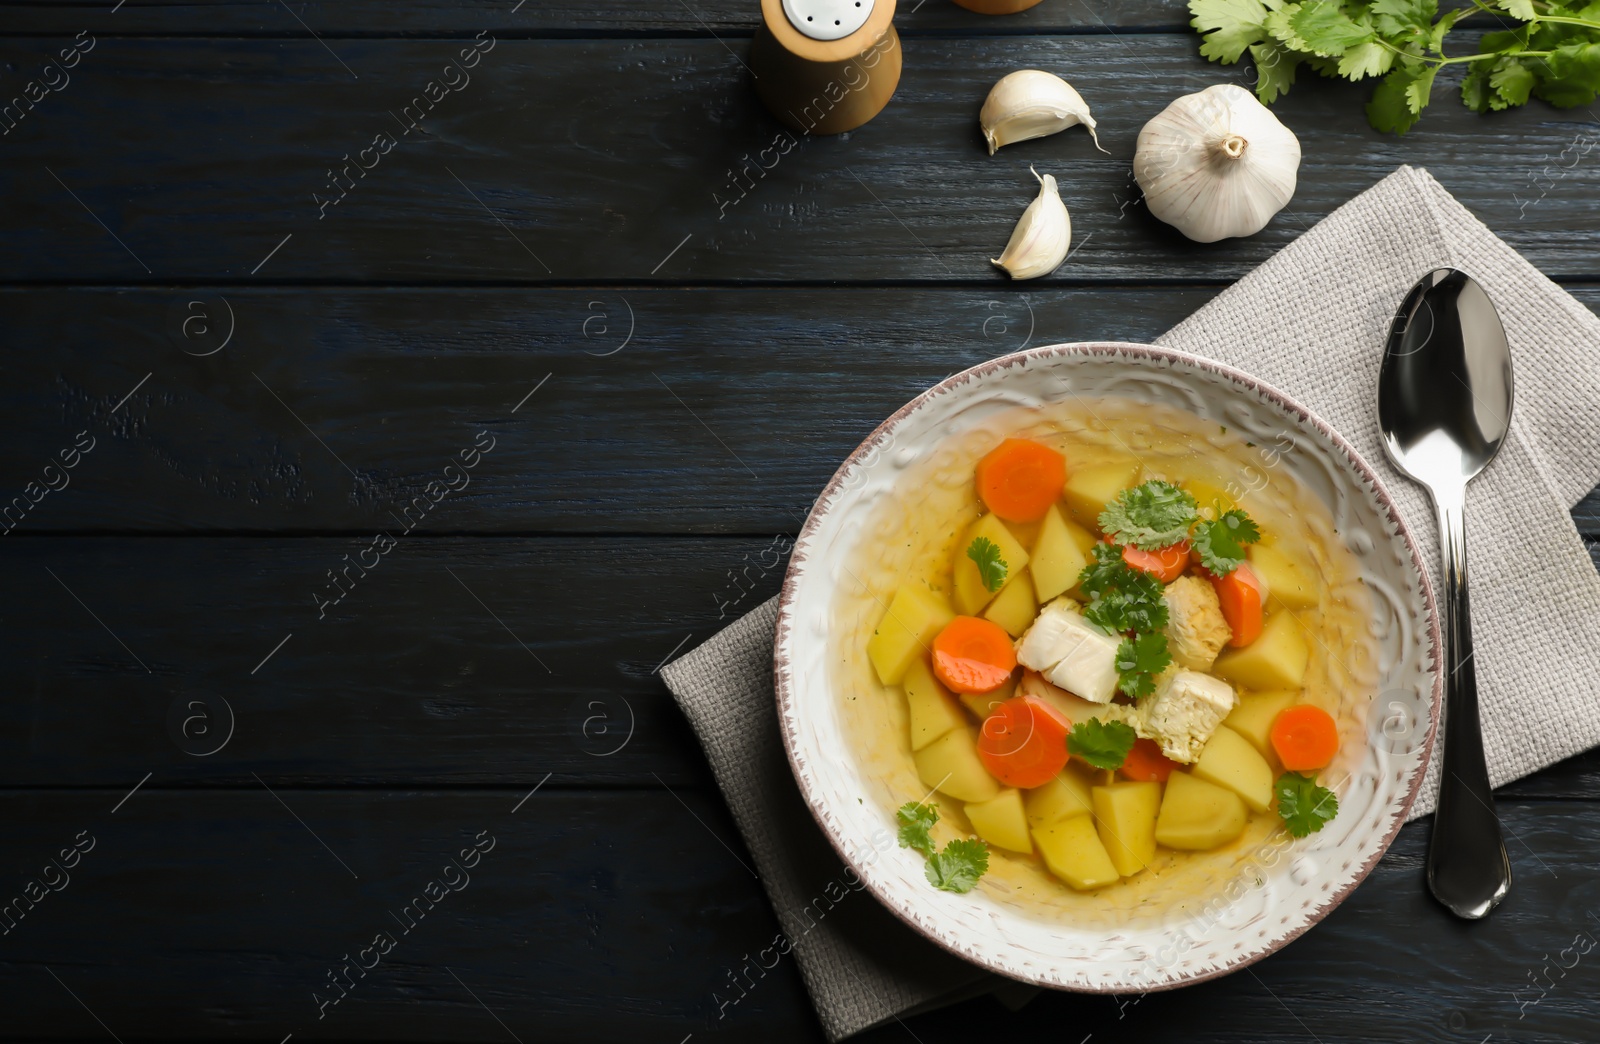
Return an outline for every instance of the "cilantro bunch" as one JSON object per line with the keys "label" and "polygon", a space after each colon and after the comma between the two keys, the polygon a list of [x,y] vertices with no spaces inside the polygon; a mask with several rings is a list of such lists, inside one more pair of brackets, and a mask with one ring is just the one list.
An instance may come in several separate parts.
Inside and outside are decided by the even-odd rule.
{"label": "cilantro bunch", "polygon": [[1128,566],[1122,557],[1122,545],[1101,543],[1092,548],[1090,561],[1078,578],[1079,590],[1090,599],[1084,609],[1085,618],[1110,634],[1126,633],[1116,653],[1120,691],[1135,699],[1150,695],[1155,689],[1155,676],[1172,663],[1163,629],[1168,623],[1168,611],[1161,581],[1148,573]]}
{"label": "cilantro bunch", "polygon": [[938,889],[959,893],[970,892],[988,868],[988,846],[983,840],[959,839],[948,842],[942,851],[937,849],[929,831],[939,820],[939,812],[934,806],[909,801],[897,810],[899,845],[919,851],[926,858],[925,877]]}
{"label": "cilantro bunch", "polygon": [[[1570,0],[1470,0],[1471,6],[1439,13],[1437,0],[1188,0],[1193,26],[1202,33],[1201,55],[1224,64],[1235,63],[1248,51],[1257,68],[1257,97],[1269,104],[1288,91],[1301,67],[1329,77],[1350,79],[1382,78],[1366,108],[1369,123],[1378,130],[1405,133],[1428,105],[1439,69],[1464,63],[1468,70],[1461,89],[1463,103],[1477,112],[1517,107],[1536,97],[1562,108],[1592,104],[1600,90],[1600,1],[1579,4]],[[1502,27],[1509,19],[1523,24],[1512,29],[1486,33],[1476,53],[1447,56],[1444,40],[1461,19],[1478,14],[1490,16]]]}

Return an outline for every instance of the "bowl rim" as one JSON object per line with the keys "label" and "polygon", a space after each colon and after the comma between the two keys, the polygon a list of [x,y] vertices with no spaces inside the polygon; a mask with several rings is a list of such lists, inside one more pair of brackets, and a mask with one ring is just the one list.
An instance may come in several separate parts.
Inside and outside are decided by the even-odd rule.
{"label": "bowl rim", "polygon": [[1433,683],[1429,706],[1429,725],[1419,752],[1419,764],[1387,835],[1344,887],[1326,896],[1307,916],[1303,923],[1262,949],[1193,974],[1168,974],[1156,981],[1138,984],[1138,992],[1161,992],[1229,975],[1281,950],[1327,916],[1364,881],[1392,845],[1427,776],[1443,706],[1443,647],[1438,609],[1430,577],[1415,539],[1384,483],[1356,448],[1324,419],[1290,395],[1247,372],[1202,356],[1168,347],[1125,341],[1082,341],[1043,345],[992,358],[949,376],[923,391],[879,424],[840,465],[815,501],[795,540],[780,593],[773,648],[773,684],[779,727],[788,764],[808,811],[845,865],[851,867],[874,898],[916,933],[960,959],[1006,978],[1060,991],[1095,994],[1126,994],[1133,986],[1067,983],[997,965],[946,940],[911,915],[912,900],[889,894],[853,859],[847,846],[821,814],[820,801],[799,770],[789,713],[795,696],[786,644],[793,621],[794,602],[809,543],[827,512],[847,470],[859,462],[901,422],[934,398],[974,379],[1029,358],[1071,358],[1130,355],[1166,361],[1215,374],[1262,395],[1315,429],[1346,457],[1394,525],[1418,577],[1424,604]]}

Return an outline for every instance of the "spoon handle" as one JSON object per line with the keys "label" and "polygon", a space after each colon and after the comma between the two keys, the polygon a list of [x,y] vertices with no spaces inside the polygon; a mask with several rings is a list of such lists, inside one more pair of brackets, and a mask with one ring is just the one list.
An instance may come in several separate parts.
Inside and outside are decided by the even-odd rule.
{"label": "spoon handle", "polygon": [[1453,491],[1433,491],[1439,515],[1444,569],[1444,635],[1445,701],[1443,710],[1444,744],[1441,783],[1426,862],[1429,887],[1436,898],[1460,918],[1483,918],[1506,894],[1510,884],[1510,869],[1486,767],[1478,707],[1468,590],[1463,486]]}

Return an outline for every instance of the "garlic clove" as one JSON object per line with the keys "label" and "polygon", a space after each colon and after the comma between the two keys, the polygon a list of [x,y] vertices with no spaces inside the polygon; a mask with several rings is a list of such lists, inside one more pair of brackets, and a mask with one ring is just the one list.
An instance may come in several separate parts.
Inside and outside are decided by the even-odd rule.
{"label": "garlic clove", "polygon": [[980,112],[980,124],[991,155],[1004,145],[1054,134],[1080,123],[1088,129],[1096,147],[1105,152],[1099,144],[1096,130],[1097,124],[1087,105],[1077,91],[1061,78],[1045,71],[1029,69],[1011,73],[999,80],[991,90]]}
{"label": "garlic clove", "polygon": [[1297,137],[1250,92],[1233,84],[1222,84],[1177,99],[1144,126],[1139,135],[1133,169],[1151,213],[1199,243],[1252,235],[1260,230],[1293,198],[1301,152]]}
{"label": "garlic clove", "polygon": [[1071,239],[1071,227],[1069,214],[1059,195],[1055,178],[1050,175],[1039,176],[1030,165],[1030,170],[1040,182],[1040,191],[1021,216],[1000,258],[990,260],[1015,280],[1036,278],[1053,272],[1066,259]]}

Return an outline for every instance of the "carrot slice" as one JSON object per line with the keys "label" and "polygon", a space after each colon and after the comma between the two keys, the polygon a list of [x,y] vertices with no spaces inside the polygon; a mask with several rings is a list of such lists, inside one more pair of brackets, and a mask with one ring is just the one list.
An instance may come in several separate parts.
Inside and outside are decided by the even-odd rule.
{"label": "carrot slice", "polygon": [[1007,681],[1016,665],[1015,650],[1010,636],[998,625],[988,620],[969,616],[956,616],[935,638],[932,647],[933,670],[937,678],[952,691],[966,693],[980,693],[992,691]]}
{"label": "carrot slice", "polygon": [[1263,587],[1249,565],[1245,562],[1225,576],[1209,576],[1218,596],[1222,613],[1232,632],[1229,645],[1236,647],[1248,646],[1260,635],[1263,624]]}
{"label": "carrot slice", "polygon": [[991,775],[1006,786],[1025,788],[1042,786],[1059,774],[1068,760],[1066,740],[1071,727],[1065,716],[1037,696],[1019,696],[1000,704],[982,724],[977,746],[980,758]]}
{"label": "carrot slice", "polygon": [[1149,739],[1142,738],[1136,740],[1120,770],[1123,775],[1130,780],[1166,782],[1174,769],[1178,767],[1178,763],[1165,756],[1156,742]]}
{"label": "carrot slice", "polygon": [[1293,771],[1308,771],[1320,770],[1330,764],[1339,747],[1337,724],[1331,715],[1320,707],[1308,704],[1298,704],[1286,708],[1276,716],[1270,730],[1270,741],[1285,769]]}
{"label": "carrot slice", "polygon": [[1066,480],[1065,460],[1061,454],[1039,443],[1021,439],[1007,439],[978,462],[976,473],[979,496],[991,512],[1008,521],[1025,522],[1039,520],[1060,497]]}
{"label": "carrot slice", "polygon": [[1189,561],[1190,544],[1186,540],[1154,551],[1147,551],[1129,546],[1123,548],[1123,559],[1128,566],[1154,575],[1163,583],[1171,583],[1181,576]]}

